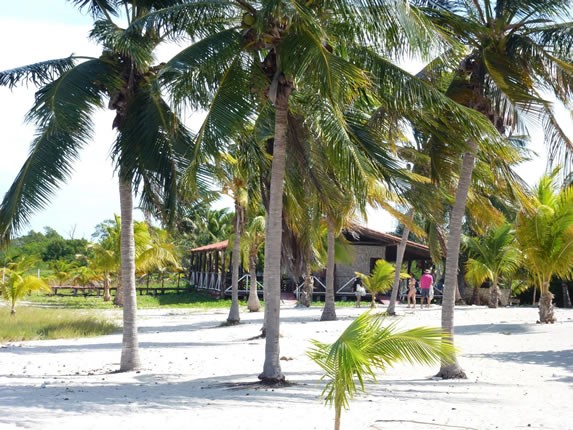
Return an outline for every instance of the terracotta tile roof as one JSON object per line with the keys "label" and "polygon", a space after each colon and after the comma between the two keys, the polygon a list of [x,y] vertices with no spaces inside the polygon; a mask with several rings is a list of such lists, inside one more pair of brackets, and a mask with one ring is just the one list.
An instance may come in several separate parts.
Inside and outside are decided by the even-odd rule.
{"label": "terracotta tile roof", "polygon": [[228,240],[223,240],[225,241],[218,242],[211,244],[191,249],[191,252],[196,252],[213,251],[226,249],[228,245]]}

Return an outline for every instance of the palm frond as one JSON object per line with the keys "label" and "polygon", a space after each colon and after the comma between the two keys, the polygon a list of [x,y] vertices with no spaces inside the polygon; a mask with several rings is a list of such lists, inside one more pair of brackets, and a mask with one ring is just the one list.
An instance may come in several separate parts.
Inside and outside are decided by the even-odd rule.
{"label": "palm frond", "polygon": [[41,89],[36,96],[36,102],[28,114],[28,120],[38,124],[39,130],[34,140],[28,157],[0,205],[0,234],[2,241],[7,241],[25,225],[33,213],[44,207],[57,188],[70,176],[72,163],[78,158],[79,152],[92,134],[92,126],[91,115],[95,108],[102,106],[104,94],[101,83],[106,83],[113,87],[113,72],[108,64],[98,60],[89,60],[68,71],[55,81]]}
{"label": "palm frond", "polygon": [[75,58],[71,56],[65,58],[46,61],[37,63],[0,72],[0,86],[5,86],[12,88],[22,84],[25,85],[31,84],[35,86],[40,86],[51,82],[64,73],[74,67],[75,63]]}

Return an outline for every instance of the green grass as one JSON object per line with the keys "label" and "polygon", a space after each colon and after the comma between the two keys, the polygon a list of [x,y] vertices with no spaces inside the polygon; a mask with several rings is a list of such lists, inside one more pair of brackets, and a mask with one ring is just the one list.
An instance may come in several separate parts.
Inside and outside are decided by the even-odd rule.
{"label": "green grass", "polygon": [[49,339],[75,338],[96,336],[109,334],[118,331],[119,327],[115,323],[96,316],[65,309],[51,309],[20,306],[17,310],[16,315],[11,316],[8,307],[0,308],[0,342]]}
{"label": "green grass", "polygon": [[[217,299],[204,292],[192,291],[187,293],[178,293],[170,292],[156,296],[148,295],[137,295],[138,308],[157,308],[161,307],[182,308],[214,309],[219,308],[230,308],[231,302],[229,299]],[[113,301],[104,302],[102,297],[92,296],[51,296],[39,294],[40,295],[32,295],[26,298],[28,302],[61,308],[82,309],[114,309]]]}

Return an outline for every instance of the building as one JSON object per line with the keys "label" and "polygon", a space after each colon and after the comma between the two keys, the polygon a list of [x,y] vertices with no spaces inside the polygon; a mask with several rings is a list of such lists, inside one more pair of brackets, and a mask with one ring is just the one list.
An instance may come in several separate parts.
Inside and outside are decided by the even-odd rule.
{"label": "building", "polygon": [[[353,295],[352,288],[356,272],[369,274],[378,259],[384,259],[390,262],[395,262],[400,237],[391,234],[379,232],[362,226],[356,225],[344,231],[343,235],[350,246],[354,256],[352,265],[336,264],[335,269],[335,294],[338,298]],[[228,241],[220,242],[200,247],[191,250],[189,280],[191,285],[199,289],[211,291],[222,296],[230,294],[231,283],[230,268],[230,259],[231,251],[228,247]],[[429,267],[431,259],[428,247],[408,240],[403,260],[409,271],[414,263],[422,268]],[[314,275],[314,297],[324,296],[324,273]],[[303,281],[289,282],[284,282],[283,291],[290,292],[297,294]],[[248,274],[242,274],[240,278],[240,295],[246,294],[248,290]],[[258,282],[258,288],[262,292],[262,275]]]}

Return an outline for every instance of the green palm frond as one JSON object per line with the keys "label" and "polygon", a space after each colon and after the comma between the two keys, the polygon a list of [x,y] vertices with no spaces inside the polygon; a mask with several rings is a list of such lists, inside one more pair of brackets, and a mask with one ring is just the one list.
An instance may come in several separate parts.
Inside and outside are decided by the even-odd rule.
{"label": "green palm frond", "polygon": [[145,30],[153,29],[159,35],[164,35],[170,39],[176,40],[186,36],[194,40],[201,40],[220,31],[229,26],[239,26],[242,13],[236,2],[221,0],[197,0],[183,2],[177,1],[173,4],[147,13],[131,22],[127,31],[141,33]]}
{"label": "green palm frond", "polygon": [[326,344],[313,339],[311,342],[313,346],[306,354],[320,366],[324,373],[322,379],[328,380],[321,396],[327,404],[333,404],[338,414],[342,408],[348,409],[350,400],[360,391],[365,391],[365,383],[368,379],[376,380],[376,369],[386,370],[402,360],[412,364],[418,363],[428,365],[450,360],[455,349],[445,338],[440,329],[421,327],[401,332],[397,331],[395,325],[383,326],[384,318],[380,314],[364,313],[352,322],[334,343]]}
{"label": "green palm frond", "polygon": [[139,72],[145,72],[148,66],[153,60],[153,49],[158,45],[159,41],[156,37],[152,37],[145,35],[135,34],[132,32],[128,34],[125,30],[109,20],[96,21],[90,33],[90,38],[102,45],[105,49],[122,58],[122,61],[129,61],[131,66]]}
{"label": "green palm frond", "polygon": [[112,16],[118,16],[120,12],[119,8],[121,7],[123,2],[116,0],[69,0],[80,9],[86,8],[91,16],[95,18],[100,18]]}
{"label": "green palm frond", "polygon": [[193,109],[208,107],[212,96],[216,90],[219,83],[228,67],[235,61],[240,54],[242,39],[240,32],[235,29],[229,29],[208,37],[184,49],[168,61],[160,73],[159,79],[167,85],[176,103],[185,102]]}
{"label": "green palm frond", "polygon": [[0,72],[0,86],[6,86],[10,88],[14,88],[18,85],[26,85],[31,84],[35,86],[41,86],[52,81],[75,66],[75,57],[71,56],[65,58],[46,61],[41,62]]}
{"label": "green palm frond", "polygon": [[185,156],[193,150],[193,135],[182,123],[163,99],[160,89],[153,85],[141,85],[130,103],[127,107],[121,130],[112,149],[112,156],[117,165],[122,165],[121,172],[134,182],[135,190],[141,184],[143,188],[141,206],[150,212],[155,214],[166,223],[170,223],[174,217],[177,197],[177,178],[179,173],[185,166]]}
{"label": "green palm frond", "polygon": [[50,197],[55,191],[71,174],[71,165],[79,157],[79,151],[86,143],[92,132],[91,114],[95,108],[102,106],[105,94],[102,90],[101,82],[109,82],[112,70],[109,65],[99,60],[90,60],[79,65],[68,71],[52,83],[38,91],[34,105],[28,114],[28,120],[38,124],[39,131],[32,144],[29,156],[0,204],[0,235],[3,241],[7,241],[25,225],[32,214],[46,205]]}

